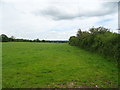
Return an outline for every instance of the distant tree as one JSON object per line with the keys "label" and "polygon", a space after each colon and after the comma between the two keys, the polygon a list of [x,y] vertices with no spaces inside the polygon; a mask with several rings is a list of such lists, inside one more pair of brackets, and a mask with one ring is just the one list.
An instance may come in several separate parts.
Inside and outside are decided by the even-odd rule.
{"label": "distant tree", "polygon": [[8,42],[9,40],[10,39],[6,36],[8,35],[3,34],[0,36],[0,40],[3,42]]}
{"label": "distant tree", "polygon": [[9,39],[9,41],[15,41],[15,37],[13,36],[12,35]]}
{"label": "distant tree", "polygon": [[40,40],[38,39],[36,39],[36,42],[40,42]]}
{"label": "distant tree", "polygon": [[9,38],[16,39],[14,38],[16,37],[12,36]]}
{"label": "distant tree", "polygon": [[45,42],[45,40],[42,40],[42,42]]}
{"label": "distant tree", "polygon": [[33,42],[40,42],[40,40],[38,39],[34,39]]}

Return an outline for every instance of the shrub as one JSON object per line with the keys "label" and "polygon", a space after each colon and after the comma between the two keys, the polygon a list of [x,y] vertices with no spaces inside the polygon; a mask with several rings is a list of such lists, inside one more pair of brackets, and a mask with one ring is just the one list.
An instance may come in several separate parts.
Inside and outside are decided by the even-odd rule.
{"label": "shrub", "polygon": [[119,63],[120,59],[119,61],[120,57],[120,34],[110,32],[109,29],[103,28],[105,27],[100,27],[96,28],[92,27],[94,28],[90,28],[89,31],[90,32],[85,31],[81,31],[81,29],[78,30],[77,35],[78,36],[74,36],[70,37],[69,42],[70,45],[79,46],[77,47],[83,48],[90,51],[96,52],[100,54],[105,56],[112,57],[116,62],[116,59]]}

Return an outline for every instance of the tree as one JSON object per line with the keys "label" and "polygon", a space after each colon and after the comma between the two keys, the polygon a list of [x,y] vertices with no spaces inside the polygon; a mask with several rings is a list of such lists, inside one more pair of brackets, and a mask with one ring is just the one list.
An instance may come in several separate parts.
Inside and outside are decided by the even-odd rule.
{"label": "tree", "polygon": [[77,46],[79,41],[78,42],[78,38],[74,36],[71,36],[69,40],[69,44],[72,45],[73,45]]}
{"label": "tree", "polygon": [[36,39],[36,42],[40,42],[40,40],[38,39]]}
{"label": "tree", "polygon": [[40,40],[38,39],[34,39],[33,42],[40,42]]}
{"label": "tree", "polygon": [[0,37],[1,41],[4,42],[8,42],[9,40],[10,39],[6,36],[8,35],[2,34]]}
{"label": "tree", "polygon": [[106,28],[102,27],[94,28],[95,27],[89,29],[89,30],[91,34],[102,34],[106,32],[110,32],[110,30]]}
{"label": "tree", "polygon": [[9,39],[9,41],[15,41],[15,37],[13,36],[12,35]]}
{"label": "tree", "polygon": [[77,36],[79,40],[84,38],[88,36],[89,34],[89,32],[85,31],[81,31],[81,29],[79,29],[77,33]]}
{"label": "tree", "polygon": [[42,42],[45,42],[45,40],[42,40]]}
{"label": "tree", "polygon": [[77,33],[77,36],[79,39],[82,38],[82,32],[80,28]]}

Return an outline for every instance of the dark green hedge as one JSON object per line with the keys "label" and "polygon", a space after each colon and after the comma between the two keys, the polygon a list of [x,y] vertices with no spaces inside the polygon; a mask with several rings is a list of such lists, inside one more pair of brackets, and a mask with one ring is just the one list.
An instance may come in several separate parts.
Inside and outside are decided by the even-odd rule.
{"label": "dark green hedge", "polygon": [[78,36],[71,36],[69,40],[69,44],[72,45],[77,46],[81,48],[83,48],[90,51],[95,52],[96,52],[107,57],[111,57],[112,58],[116,61],[116,59],[119,63],[120,59],[120,34],[110,32],[109,29],[107,29],[103,27],[100,27],[96,28],[90,28],[88,32],[86,31],[81,31],[79,28],[77,35]]}

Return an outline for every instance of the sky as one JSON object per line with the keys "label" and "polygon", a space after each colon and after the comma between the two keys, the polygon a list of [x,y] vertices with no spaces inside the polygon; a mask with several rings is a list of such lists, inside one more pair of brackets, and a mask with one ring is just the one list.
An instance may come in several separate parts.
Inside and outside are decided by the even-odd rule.
{"label": "sky", "polygon": [[120,0],[1,0],[0,3],[0,34],[5,34],[10,37],[10,36],[14,36],[16,38],[35,39],[39,38],[41,40],[68,40],[70,36],[75,36],[78,30],[79,29],[83,29],[81,30],[86,31],[90,28],[94,26],[95,27],[103,26],[109,29],[113,32],[117,32],[118,26],[118,1]]}

